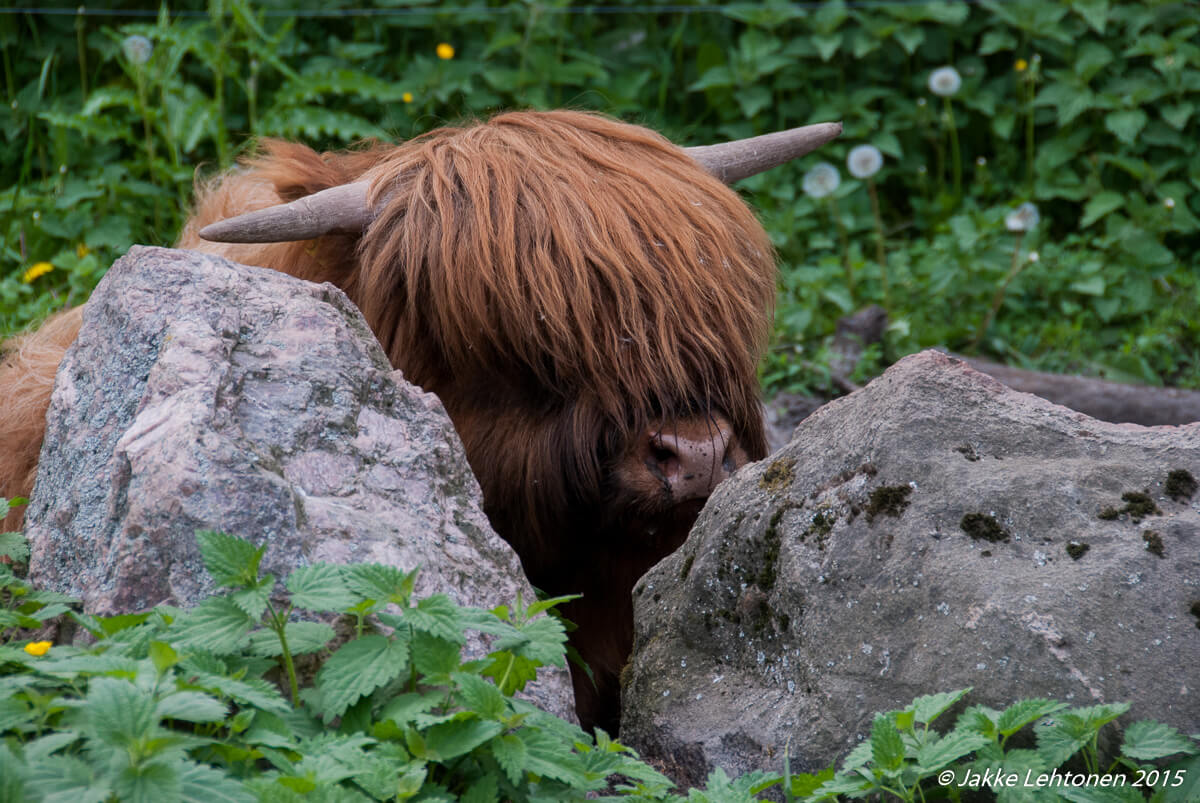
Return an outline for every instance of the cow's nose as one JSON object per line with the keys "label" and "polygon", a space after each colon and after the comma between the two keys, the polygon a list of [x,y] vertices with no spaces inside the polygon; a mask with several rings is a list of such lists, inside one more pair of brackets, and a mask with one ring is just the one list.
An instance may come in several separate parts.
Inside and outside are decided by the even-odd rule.
{"label": "cow's nose", "polygon": [[706,498],[719,483],[748,461],[748,454],[737,444],[731,423],[720,415],[694,417],[647,432],[647,467],[669,490],[675,502]]}

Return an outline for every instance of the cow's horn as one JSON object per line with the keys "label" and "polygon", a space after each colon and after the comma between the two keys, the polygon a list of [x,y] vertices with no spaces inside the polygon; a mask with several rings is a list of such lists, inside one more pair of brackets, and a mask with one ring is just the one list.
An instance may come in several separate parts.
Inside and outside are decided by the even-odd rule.
{"label": "cow's horn", "polygon": [[[291,202],[240,215],[208,225],[199,232],[199,236],[209,241],[246,243],[275,242],[304,240],[335,232],[358,233],[368,226],[373,216],[368,203],[368,182],[361,181],[330,188]],[[685,148],[686,152],[705,169],[726,183],[732,183],[813,151],[841,134],[841,122],[811,125],[720,144]]]}
{"label": "cow's horn", "polygon": [[209,241],[243,243],[278,242],[304,240],[334,232],[359,233],[370,223],[372,216],[367,200],[369,185],[365,180],[329,188],[291,202],[243,214],[208,225],[199,232],[199,236]]}
{"label": "cow's horn", "polygon": [[685,148],[686,152],[709,172],[728,184],[759,173],[813,151],[842,134],[842,122],[815,124],[719,144]]}

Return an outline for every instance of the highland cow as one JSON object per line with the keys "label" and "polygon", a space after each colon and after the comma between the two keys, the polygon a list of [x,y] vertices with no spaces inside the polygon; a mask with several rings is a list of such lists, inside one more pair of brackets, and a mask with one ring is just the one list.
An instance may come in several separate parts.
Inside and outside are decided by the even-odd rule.
{"label": "highland cow", "polygon": [[[564,613],[579,625],[572,641],[594,673],[594,680],[572,668],[581,723],[616,729],[620,672],[633,642],[631,589],[644,571],[680,545],[713,486],[746,461],[762,458],[767,450],[755,371],[769,332],[775,284],[774,250],[750,209],[724,184],[806,152],[837,135],[841,125],[814,126],[725,145],[683,150],[652,131],[595,115],[562,111],[507,113],[473,126],[440,129],[402,144],[321,155],[301,145],[270,140],[239,169],[197,189],[196,209],[178,245],[340,287],[359,306],[393,363],[409,380],[438,395],[460,434],[495,529],[514,546],[533,584],[552,594],[583,593]],[[0,410],[0,435],[8,447],[0,461],[0,494],[26,495],[31,491],[55,367],[80,326],[78,309],[11,343],[0,373],[7,400]]]}

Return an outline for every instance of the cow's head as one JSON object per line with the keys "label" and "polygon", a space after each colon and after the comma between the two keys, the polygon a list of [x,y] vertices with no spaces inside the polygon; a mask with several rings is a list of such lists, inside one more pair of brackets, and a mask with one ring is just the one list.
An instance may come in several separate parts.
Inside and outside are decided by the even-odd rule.
{"label": "cow's head", "polygon": [[[712,487],[747,461],[766,455],[755,370],[768,336],[775,286],[774,255],[767,236],[749,208],[725,184],[812,150],[840,133],[840,124],[813,126],[718,146],[682,149],[650,130],[590,114],[571,112],[519,112],[463,128],[440,129],[386,151],[357,181],[207,227],[200,236],[223,241],[275,242],[349,233],[359,239],[343,288],[358,305],[393,361],[410,380],[440,395],[463,440],[495,529],[515,546],[533,582],[555,593],[582,590],[593,598],[616,595],[615,609],[601,614],[628,619],[628,594],[638,576],[681,543]],[[613,648],[618,669],[628,641]]]}

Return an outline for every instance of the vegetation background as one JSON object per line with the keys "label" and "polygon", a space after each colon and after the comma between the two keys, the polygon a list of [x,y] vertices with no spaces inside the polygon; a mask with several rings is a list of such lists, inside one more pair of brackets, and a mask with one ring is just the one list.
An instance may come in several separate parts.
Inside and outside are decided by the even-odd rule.
{"label": "vegetation background", "polygon": [[[741,183],[779,250],[782,271],[774,342],[762,374],[767,389],[816,390],[828,383],[826,346],[837,318],[870,302],[885,304],[891,320],[884,349],[868,352],[875,365],[934,344],[1044,370],[1071,371],[1145,383],[1200,387],[1200,239],[1200,22],[1194,2],[1105,0],[938,2],[713,3],[701,0],[669,4],[609,0],[603,5],[573,6],[563,0],[376,0],[218,0],[182,2],[148,10],[144,0],[117,0],[104,10],[74,7],[0,11],[4,103],[0,111],[0,336],[85,298],[112,260],[133,243],[171,244],[186,214],[192,181],[229,167],[260,135],[296,138],[331,149],[368,137],[403,139],[436,126],[508,108],[567,106],[601,111],[656,128],[682,144],[700,144],[819,121],[844,120],[843,139],[812,156]],[[836,167],[842,181],[823,199],[805,194],[803,176],[822,160]],[[847,173],[846,155],[864,143],[882,152],[882,169],[866,180]],[[1009,230],[1005,218],[1025,201],[1037,204],[1037,223],[1022,233]],[[933,94],[931,75],[952,66],[960,80],[952,95]]]}

